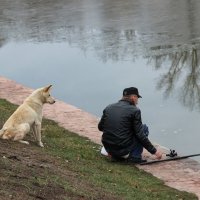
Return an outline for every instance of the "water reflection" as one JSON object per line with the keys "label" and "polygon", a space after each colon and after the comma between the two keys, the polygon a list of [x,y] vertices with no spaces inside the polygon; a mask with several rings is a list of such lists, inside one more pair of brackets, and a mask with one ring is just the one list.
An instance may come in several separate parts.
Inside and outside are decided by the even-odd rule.
{"label": "water reflection", "polygon": [[[189,107],[191,109],[196,109],[200,110],[200,64],[198,59],[199,57],[199,50],[198,45],[193,45],[190,49],[188,44],[187,49],[182,49],[182,47],[179,47],[176,52],[173,53],[169,52],[163,55],[158,55],[149,57],[149,62],[153,62],[153,65],[156,70],[158,70],[164,67],[167,69],[160,77],[157,83],[157,90],[164,90],[165,97],[169,97],[174,91],[178,87],[177,94],[178,92],[180,102],[185,106]],[[156,48],[160,50],[162,48]],[[166,66],[166,60],[168,64]],[[164,62],[164,66],[163,65]]]}
{"label": "water reflection", "polygon": [[134,61],[141,55],[148,59],[148,63],[153,63],[156,70],[165,69],[157,84],[157,89],[164,91],[165,96],[170,96],[178,86],[179,100],[183,105],[192,108],[200,108],[199,68],[198,54],[199,46],[198,37],[200,33],[198,23],[200,16],[196,10],[200,5],[198,1],[189,2],[187,1],[164,1],[158,4],[147,2],[125,0],[122,4],[121,0],[104,2],[86,0],[80,1],[63,0],[53,1],[38,1],[32,0],[28,1],[20,0],[14,1],[9,0],[0,2],[0,47],[3,47],[6,43],[14,40],[18,42],[22,41],[38,43],[43,42],[66,42],[72,46],[76,46],[85,52],[90,50],[95,52],[96,56],[104,63],[111,60],[115,62],[130,60]]}

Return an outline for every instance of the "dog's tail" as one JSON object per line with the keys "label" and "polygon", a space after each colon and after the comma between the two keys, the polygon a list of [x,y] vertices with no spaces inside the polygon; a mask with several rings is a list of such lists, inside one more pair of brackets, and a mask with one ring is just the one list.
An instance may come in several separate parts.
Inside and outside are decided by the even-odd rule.
{"label": "dog's tail", "polygon": [[0,139],[2,137],[4,133],[7,129],[8,128],[2,128],[0,131]]}

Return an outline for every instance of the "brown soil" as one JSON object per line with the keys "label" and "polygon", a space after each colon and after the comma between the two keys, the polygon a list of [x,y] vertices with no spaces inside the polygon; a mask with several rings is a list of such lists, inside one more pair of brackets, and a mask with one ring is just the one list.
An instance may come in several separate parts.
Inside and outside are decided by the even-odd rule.
{"label": "brown soil", "polygon": [[39,184],[37,178],[41,178],[45,175],[44,171],[48,170],[52,174],[56,173],[55,166],[52,165],[54,159],[44,155],[37,156],[41,154],[38,150],[29,146],[28,148],[24,145],[8,141],[0,140],[0,151],[1,155],[0,164],[1,171],[0,172],[0,195],[2,200],[15,199],[62,199],[62,196],[65,195],[65,190],[60,186],[50,182],[46,184],[42,185]]}
{"label": "brown soil", "polygon": [[[60,159],[52,156],[45,153],[45,151],[33,144],[29,145],[20,144],[16,142],[8,141],[0,139],[0,200],[7,200],[11,199],[18,200],[52,200],[75,199],[91,199],[91,197],[87,197],[87,195],[82,195],[75,191],[76,189],[80,188],[84,191],[89,191],[87,192],[91,194],[95,194],[93,199],[118,199],[103,191],[99,188],[95,187],[89,183],[85,182],[83,183],[77,178],[78,174],[76,174],[63,165]],[[68,182],[70,186],[69,188],[64,188],[60,182],[60,180],[64,180]],[[53,176],[56,179],[52,179]]]}

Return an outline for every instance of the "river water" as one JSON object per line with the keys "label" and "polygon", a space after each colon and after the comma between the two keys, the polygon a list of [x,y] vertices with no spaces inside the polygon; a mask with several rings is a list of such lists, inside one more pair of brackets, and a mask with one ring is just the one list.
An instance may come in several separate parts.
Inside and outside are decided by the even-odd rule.
{"label": "river water", "polygon": [[36,88],[50,84],[54,85],[53,94],[56,98],[76,106],[100,117],[105,106],[120,99],[124,87],[137,86],[142,96],[138,105],[141,109],[143,122],[149,126],[151,140],[157,142],[166,147],[174,149],[182,154],[200,153],[200,125],[199,121],[200,109],[200,69],[199,65],[200,31],[199,23],[200,19],[200,0],[151,0],[147,1],[135,0],[59,0],[55,1],[51,0],[38,1],[33,0],[0,1],[0,75],[14,80],[31,88]]}

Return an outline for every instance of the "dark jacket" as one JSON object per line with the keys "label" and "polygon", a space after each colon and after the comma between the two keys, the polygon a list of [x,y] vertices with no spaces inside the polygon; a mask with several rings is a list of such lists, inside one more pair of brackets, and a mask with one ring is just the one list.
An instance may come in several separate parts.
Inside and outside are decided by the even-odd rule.
{"label": "dark jacket", "polygon": [[118,156],[122,156],[128,154],[134,147],[134,142],[137,138],[146,150],[153,154],[156,152],[156,148],[152,144],[144,133],[144,130],[141,118],[141,113],[140,109],[126,100],[120,100],[119,102],[112,104],[108,106],[104,109],[102,117],[98,125],[98,129],[103,132],[102,138],[102,142],[106,150],[110,153]]}

